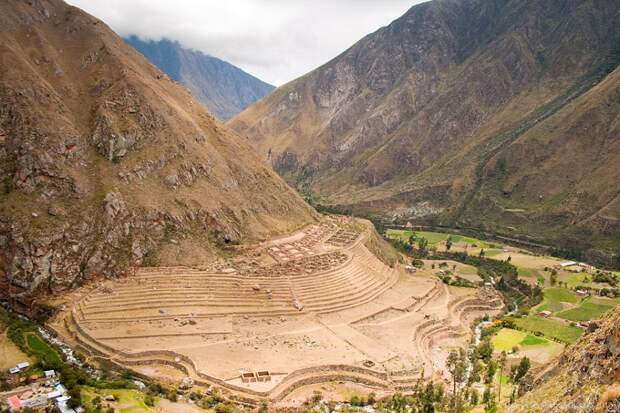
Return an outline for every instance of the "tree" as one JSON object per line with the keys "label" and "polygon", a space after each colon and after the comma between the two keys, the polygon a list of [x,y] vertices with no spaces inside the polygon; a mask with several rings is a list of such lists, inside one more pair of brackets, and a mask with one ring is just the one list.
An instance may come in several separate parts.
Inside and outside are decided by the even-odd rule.
{"label": "tree", "polygon": [[451,411],[458,412],[462,411],[463,408],[460,395],[457,391],[457,385],[459,385],[465,380],[467,368],[466,359],[466,355],[463,349],[460,349],[458,354],[456,351],[451,351],[448,357],[447,364],[448,367],[453,380],[452,409]]}
{"label": "tree", "polygon": [[[550,284],[553,286],[555,286],[557,282],[557,272],[558,271],[554,270],[551,272],[550,279]],[[560,282],[560,287],[562,283],[563,282]]]}
{"label": "tree", "polygon": [[497,411],[497,407],[495,403],[495,398],[493,393],[492,392],[490,387],[486,387],[486,388],[483,394],[483,401],[485,404],[485,408],[484,412],[487,413],[493,413]]}
{"label": "tree", "polygon": [[487,370],[485,379],[485,383],[490,385],[493,381],[495,374],[497,370],[497,362],[491,359],[488,363],[487,366]]}
{"label": "tree", "polygon": [[512,259],[511,256],[508,256],[506,261],[509,263],[510,263]]}
{"label": "tree", "polygon": [[519,383],[522,378],[526,375],[529,370],[531,364],[529,358],[525,357],[523,357],[520,362],[517,368],[515,373],[514,380],[515,383]]}
{"label": "tree", "polygon": [[475,406],[479,403],[479,394],[477,390],[473,388],[470,394],[470,405]]}
{"label": "tree", "polygon": [[409,244],[413,247],[414,246],[416,241],[416,236],[414,232],[409,238],[408,240]]}
{"label": "tree", "polygon": [[481,361],[477,360],[473,360],[471,363],[472,366],[468,381],[470,385],[474,383],[479,382],[481,379],[481,375],[484,369],[484,366]]}
{"label": "tree", "polygon": [[76,386],[68,390],[68,394],[70,398],[66,403],[70,406],[68,407],[74,408],[79,406],[81,401],[81,392],[79,386]]}
{"label": "tree", "polygon": [[480,258],[484,258],[485,257],[485,253],[484,249],[481,249],[479,255]]}
{"label": "tree", "polygon": [[500,356],[499,365],[500,368],[499,372],[498,395],[498,401],[501,406],[501,393],[502,377],[506,361],[507,356],[505,351],[502,351]]}
{"label": "tree", "polygon": [[493,347],[489,339],[485,339],[481,341],[476,350],[479,357],[487,363],[489,363],[491,359],[493,352]]}
{"label": "tree", "polygon": [[454,350],[449,353],[449,355],[447,359],[447,365],[452,376],[453,380],[453,397],[455,397],[456,393],[456,365],[458,362],[458,354]]}
{"label": "tree", "polygon": [[451,236],[449,236],[446,241],[446,249],[448,252],[451,248],[453,244]]}
{"label": "tree", "polygon": [[422,237],[417,240],[418,245],[418,249],[425,252],[427,249],[428,245],[428,241],[426,238]]}

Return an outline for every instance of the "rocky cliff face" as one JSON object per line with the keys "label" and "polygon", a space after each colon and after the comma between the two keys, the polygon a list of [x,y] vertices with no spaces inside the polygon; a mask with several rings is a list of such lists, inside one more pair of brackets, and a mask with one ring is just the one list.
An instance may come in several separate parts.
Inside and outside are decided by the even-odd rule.
{"label": "rocky cliff face", "polygon": [[508,412],[614,412],[620,410],[620,306],[617,306],[600,321],[595,323],[581,339],[567,349],[554,367],[550,369],[529,386],[531,390],[520,397],[514,405],[507,408]]}
{"label": "rocky cliff face", "polygon": [[168,75],[172,79],[186,86],[199,101],[206,105],[209,110],[219,119],[226,121],[272,91],[274,87],[245,72],[237,67],[219,59],[194,50],[183,48],[179,43],[165,39],[154,41],[143,40],[135,36],[131,36],[123,39]]}
{"label": "rocky cliff face", "polygon": [[620,162],[618,100],[620,49],[620,4],[614,0],[557,2],[540,2],[473,0],[435,0],[415,6],[387,27],[370,34],[336,58],[303,77],[281,87],[234,118],[229,124],[252,142],[282,176],[323,203],[344,209],[401,221],[414,220],[419,223],[477,228],[509,236],[583,250],[609,258],[620,251],[620,177],[617,166]]}
{"label": "rocky cliff face", "polygon": [[0,296],[24,303],[37,296],[73,286],[93,276],[116,276],[142,264],[198,264],[217,258],[220,246],[257,240],[298,227],[315,219],[315,212],[260,160],[245,142],[217,121],[184,89],[154,67],[100,21],[58,0],[8,0],[0,3],[0,277]]}

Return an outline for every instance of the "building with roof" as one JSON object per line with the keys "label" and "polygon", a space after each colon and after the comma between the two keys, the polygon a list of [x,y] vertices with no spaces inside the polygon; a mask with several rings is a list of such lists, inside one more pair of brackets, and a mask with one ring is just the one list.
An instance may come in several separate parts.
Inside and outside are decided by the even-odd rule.
{"label": "building with roof", "polygon": [[9,407],[12,412],[21,410],[22,407],[21,400],[15,395],[10,397],[6,400],[8,401]]}

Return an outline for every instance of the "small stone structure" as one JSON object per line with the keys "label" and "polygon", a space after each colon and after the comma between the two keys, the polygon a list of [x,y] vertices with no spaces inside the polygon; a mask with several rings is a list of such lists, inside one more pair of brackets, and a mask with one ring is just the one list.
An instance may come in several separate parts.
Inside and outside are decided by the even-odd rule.
{"label": "small stone structure", "polygon": [[271,381],[271,375],[269,371],[258,371],[256,374],[257,380],[260,382],[267,382]]}

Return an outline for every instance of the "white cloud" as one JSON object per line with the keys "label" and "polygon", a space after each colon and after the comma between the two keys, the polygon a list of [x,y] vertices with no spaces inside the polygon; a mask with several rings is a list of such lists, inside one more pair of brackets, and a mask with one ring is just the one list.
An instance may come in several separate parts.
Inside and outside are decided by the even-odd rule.
{"label": "white cloud", "polygon": [[421,0],[153,0],[67,0],[71,4],[81,8],[105,22],[120,35],[136,34],[141,37],[155,40],[165,37],[178,41],[184,46],[199,50],[227,61],[272,84],[279,85],[300,76],[333,58],[365,35],[389,23],[403,14],[407,9]]}

